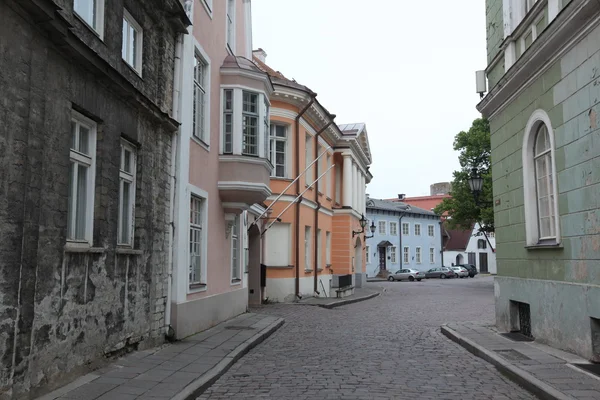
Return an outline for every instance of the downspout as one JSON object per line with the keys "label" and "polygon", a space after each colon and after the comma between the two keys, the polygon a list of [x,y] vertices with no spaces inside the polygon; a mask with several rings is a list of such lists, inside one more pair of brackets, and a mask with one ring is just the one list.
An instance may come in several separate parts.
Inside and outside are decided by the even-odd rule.
{"label": "downspout", "polygon": [[[168,258],[167,265],[168,269],[167,280],[167,294],[165,308],[165,337],[172,338],[175,333],[171,325],[172,281],[174,257],[175,248],[174,247],[175,223],[175,198],[178,187],[176,180],[176,175],[179,151],[178,150],[178,137],[180,133],[181,124],[177,131],[172,137],[171,150],[172,154],[171,158],[170,181],[171,192],[169,198],[169,208],[170,218],[169,229]],[[177,38],[175,50],[174,71],[173,100],[173,107],[172,111],[174,118],[181,122],[180,102],[181,88],[181,60],[183,52],[183,34],[179,34]]]}
{"label": "downspout", "polygon": [[[301,299],[299,284],[300,276],[299,256],[300,240],[300,207],[302,200],[302,196],[297,199],[294,221],[295,225],[296,242],[295,259],[295,267],[296,271],[295,282],[295,294],[298,299]],[[313,92],[310,94],[311,98],[308,104],[300,112],[295,119],[295,162],[296,173],[300,175],[300,154],[299,149],[300,137],[299,133],[300,119],[314,103],[317,94]],[[299,178],[296,183],[296,194],[297,196],[301,193],[300,180]]]}
{"label": "downspout", "polygon": [[[320,182],[316,181],[316,187],[315,198],[317,205],[315,211],[314,226],[315,224],[314,247],[314,292],[320,295],[318,288],[318,254],[317,250],[318,242],[318,238],[317,234],[319,227],[319,211],[321,207],[321,203],[319,201],[319,193]],[[315,140],[314,149],[315,153],[315,157],[318,157],[318,147],[319,149],[318,139],[323,132],[330,127],[333,122],[335,115],[330,115],[331,119],[322,129],[317,132],[314,138]],[[315,165],[316,171],[315,176],[316,180],[320,176],[319,171],[319,161]]]}
{"label": "downspout", "polygon": [[443,260],[444,252],[444,243],[443,226],[443,222],[441,221],[439,222],[440,228],[440,232],[441,250],[441,266],[444,267],[444,258]]}
{"label": "downspout", "polygon": [[399,218],[399,228],[398,226],[399,234],[399,247],[398,252],[397,252],[400,258],[400,264],[399,262],[400,270],[404,269],[403,268],[403,256],[404,254],[402,244],[402,220],[405,215],[405,213],[401,213],[401,214]]}

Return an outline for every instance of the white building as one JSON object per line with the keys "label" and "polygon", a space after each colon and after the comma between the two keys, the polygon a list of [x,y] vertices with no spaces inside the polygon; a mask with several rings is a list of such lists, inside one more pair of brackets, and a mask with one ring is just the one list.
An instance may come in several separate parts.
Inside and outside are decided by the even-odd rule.
{"label": "white building", "polygon": [[480,225],[477,223],[472,230],[463,231],[461,230],[450,230],[446,229],[445,234],[447,238],[445,242],[444,250],[443,254],[444,266],[449,266],[461,264],[468,264],[475,265],[480,273],[488,273],[497,274],[496,261],[496,245],[494,233],[485,233],[479,232]]}

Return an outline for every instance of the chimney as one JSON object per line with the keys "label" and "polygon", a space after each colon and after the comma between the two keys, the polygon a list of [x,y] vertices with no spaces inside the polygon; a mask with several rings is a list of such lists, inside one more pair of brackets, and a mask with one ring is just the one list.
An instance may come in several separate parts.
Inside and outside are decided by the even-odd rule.
{"label": "chimney", "polygon": [[267,54],[262,48],[258,48],[257,50],[253,50],[253,55],[261,61],[261,62],[265,63]]}
{"label": "chimney", "polygon": [[403,200],[405,199],[406,195],[404,194],[398,194],[398,199],[402,201]]}

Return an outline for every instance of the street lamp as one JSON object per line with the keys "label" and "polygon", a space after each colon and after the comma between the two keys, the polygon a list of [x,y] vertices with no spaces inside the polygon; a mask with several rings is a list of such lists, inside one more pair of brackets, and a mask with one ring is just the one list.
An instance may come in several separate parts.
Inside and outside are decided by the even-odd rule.
{"label": "street lamp", "polygon": [[370,230],[371,234],[370,236],[365,235],[365,239],[373,238],[376,230],[376,226],[375,225],[373,220],[370,226]]}
{"label": "street lamp", "polygon": [[[361,219],[359,220],[361,228],[361,230],[357,232],[356,231],[352,231],[352,237],[364,233],[365,229],[366,226],[368,221],[367,220],[364,216],[364,214],[361,214]],[[374,224],[374,222],[371,227],[372,232],[374,233],[375,229]]]}
{"label": "street lamp", "polygon": [[468,179],[468,183],[471,191],[473,195],[476,205],[480,205],[479,197],[481,193],[483,185],[483,179],[480,175],[476,167],[471,168],[471,174]]}

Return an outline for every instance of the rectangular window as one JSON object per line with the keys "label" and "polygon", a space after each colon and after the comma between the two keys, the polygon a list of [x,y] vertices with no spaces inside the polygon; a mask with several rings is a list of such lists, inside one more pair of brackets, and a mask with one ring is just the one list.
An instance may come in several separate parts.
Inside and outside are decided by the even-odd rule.
{"label": "rectangular window", "polygon": [[101,38],[103,37],[104,11],[104,0],[74,0],[74,12],[94,30],[98,33]]}
{"label": "rectangular window", "polygon": [[136,163],[136,150],[129,142],[122,141],[121,146],[121,156],[119,177],[120,183],[119,205],[118,244],[123,245],[128,245],[133,246],[134,209],[135,203],[135,185]]}
{"label": "rectangular window", "polygon": [[379,234],[381,235],[385,235],[386,233],[386,222],[384,221],[380,221],[378,222],[379,228]]}
{"label": "rectangular window", "polygon": [[95,172],[96,124],[92,121],[73,111],[71,123],[70,173],[69,178],[69,195],[67,240],[72,241],[92,243],[92,236]]}
{"label": "rectangular window", "polygon": [[191,196],[190,207],[190,228],[189,239],[190,253],[189,282],[190,288],[198,288],[204,286],[202,266],[203,260],[202,248],[203,244],[203,218],[204,204],[205,200],[199,197]]}
{"label": "rectangular window", "polygon": [[[332,193],[332,183],[331,179],[333,172],[333,170],[329,170],[325,178],[326,178],[326,190],[325,192],[327,197],[331,199]],[[327,169],[331,167],[331,160],[332,158],[330,154],[327,154],[326,159],[326,165],[325,169],[327,172]]]}
{"label": "rectangular window", "polygon": [[241,279],[241,275],[239,259],[239,215],[236,215],[233,225],[231,228],[231,258],[232,278],[232,282],[239,282]]}
{"label": "rectangular window", "polygon": [[310,265],[311,245],[310,246],[311,239],[310,241],[311,235],[311,227],[307,226],[305,226],[305,270],[311,270]]}
{"label": "rectangular window", "polygon": [[408,264],[410,260],[410,254],[409,247],[404,247],[403,252],[403,260],[405,264]]}
{"label": "rectangular window", "polygon": [[433,264],[435,263],[435,248],[430,248],[430,252],[429,257],[430,255],[429,259],[430,257],[430,263]]}
{"label": "rectangular window", "polygon": [[526,14],[532,9],[535,4],[537,0],[523,0],[524,5],[525,13]]}
{"label": "rectangular window", "polygon": [[408,236],[410,231],[409,223],[403,223],[402,226],[402,232],[403,236]]}
{"label": "rectangular window", "polygon": [[331,232],[326,232],[326,265],[331,265]]}
{"label": "rectangular window", "polygon": [[390,259],[391,263],[396,263],[396,248],[395,246],[391,246],[390,249]]}
{"label": "rectangular window", "polygon": [[242,154],[247,155],[258,156],[258,131],[259,127],[258,123],[259,119],[258,100],[258,94],[245,91],[243,91],[243,105],[242,124],[243,133]]}
{"label": "rectangular window", "polygon": [[434,234],[434,225],[428,225],[428,236],[432,237],[436,236]]}
{"label": "rectangular window", "polygon": [[291,241],[291,228],[290,224],[280,223],[276,223],[269,229],[268,229],[265,235],[265,245],[266,253],[264,257],[265,264],[271,267],[290,267]]}
{"label": "rectangular window", "polygon": [[318,269],[322,269],[322,233],[321,229],[317,229],[317,267]]}
{"label": "rectangular window", "polygon": [[419,224],[415,224],[414,228],[415,234],[416,236],[420,236],[421,234],[421,225]]}
{"label": "rectangular window", "polygon": [[224,154],[233,154],[233,89],[225,89],[223,92],[223,150]]}
{"label": "rectangular window", "polygon": [[273,166],[272,176],[286,178],[286,159],[287,137],[287,127],[283,125],[271,124],[270,129],[270,160]]}
{"label": "rectangular window", "polygon": [[122,52],[122,58],[136,71],[141,75],[142,71],[142,60],[143,38],[143,31],[141,27],[126,10],[124,10],[123,23]]}
{"label": "rectangular window", "polygon": [[269,137],[270,128],[269,130],[270,123],[269,114],[269,104],[266,96],[265,95],[263,110],[263,119],[264,129],[263,133],[264,137],[264,150],[263,157],[268,158],[270,153],[269,152],[270,147],[269,146],[270,142]]}
{"label": "rectangular window", "polygon": [[395,222],[390,222],[390,235],[394,236],[397,235],[397,223]]}
{"label": "rectangular window", "polygon": [[235,46],[235,0],[226,0],[227,2],[226,20],[227,38],[227,45],[230,51],[234,54]]}
{"label": "rectangular window", "polygon": [[194,60],[194,83],[193,106],[193,135],[199,139],[206,143],[207,141],[205,118],[206,112],[206,85],[208,68],[208,64],[204,61],[200,55],[196,54]]}
{"label": "rectangular window", "polygon": [[306,132],[305,141],[305,168],[307,168],[305,175],[305,180],[307,185],[311,185],[313,181],[312,172],[312,167],[308,168],[312,161],[312,138],[308,132]]}
{"label": "rectangular window", "polygon": [[370,246],[366,246],[366,263],[369,264],[370,262]]}
{"label": "rectangular window", "polygon": [[415,252],[416,263],[420,264],[421,262],[421,249],[420,247],[416,247],[416,254]]}

